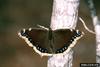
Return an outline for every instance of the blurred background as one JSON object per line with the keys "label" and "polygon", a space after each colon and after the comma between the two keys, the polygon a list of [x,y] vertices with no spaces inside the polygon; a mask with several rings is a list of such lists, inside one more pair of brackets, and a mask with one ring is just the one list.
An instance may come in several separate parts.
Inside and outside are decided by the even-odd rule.
{"label": "blurred background", "polygon": [[[51,15],[52,9],[52,0],[0,0],[0,67],[47,67],[47,61],[48,57],[43,57],[41,58],[38,54],[34,52],[34,50],[27,45],[21,38],[19,38],[17,34],[19,30],[25,28],[36,27],[37,23],[38,24],[48,27],[49,27]],[[96,52],[95,51],[96,47],[95,40],[95,35],[90,33],[87,31],[85,29],[80,21],[78,21],[77,28],[78,29],[79,29],[85,33],[84,37],[78,41],[77,45],[73,48],[74,52],[74,54],[73,67],[79,67],[80,63],[95,63],[95,56]],[[83,18],[86,24],[89,28],[89,29],[94,30],[93,23],[92,25],[92,20],[90,16],[90,13],[84,1],[85,0],[81,0],[79,11],[79,16]],[[96,7],[98,16],[100,15],[100,7],[99,9],[100,4],[100,0],[94,0],[95,6]]]}

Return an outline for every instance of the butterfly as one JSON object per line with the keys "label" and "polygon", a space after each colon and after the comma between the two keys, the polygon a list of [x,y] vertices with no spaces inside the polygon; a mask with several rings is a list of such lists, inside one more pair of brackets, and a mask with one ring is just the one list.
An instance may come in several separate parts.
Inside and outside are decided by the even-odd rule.
{"label": "butterfly", "polygon": [[39,55],[44,56],[51,56],[57,54],[64,54],[70,51],[72,47],[74,47],[77,41],[78,40],[82,37],[84,33],[78,30],[70,29],[61,29],[53,30],[49,28],[50,29],[36,28],[30,28],[28,29],[24,29],[20,30],[19,34],[18,32],[19,37],[20,37],[25,40],[27,44],[28,44],[31,48],[32,46],[36,53],[37,52]]}

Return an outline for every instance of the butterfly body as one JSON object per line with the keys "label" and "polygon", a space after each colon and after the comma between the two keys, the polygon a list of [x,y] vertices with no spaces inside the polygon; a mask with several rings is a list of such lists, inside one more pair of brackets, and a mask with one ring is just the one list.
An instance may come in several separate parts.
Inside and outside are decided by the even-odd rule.
{"label": "butterfly body", "polygon": [[80,39],[83,35],[83,33],[78,30],[70,29],[72,30],[68,29],[62,29],[54,30],[48,29],[48,30],[40,28],[34,28],[32,29],[24,29],[19,32],[19,36],[25,40],[28,44],[29,46],[33,47],[34,50],[39,54],[43,56],[50,56],[56,54],[62,54],[67,52],[71,50],[70,49],[74,46],[78,39]]}

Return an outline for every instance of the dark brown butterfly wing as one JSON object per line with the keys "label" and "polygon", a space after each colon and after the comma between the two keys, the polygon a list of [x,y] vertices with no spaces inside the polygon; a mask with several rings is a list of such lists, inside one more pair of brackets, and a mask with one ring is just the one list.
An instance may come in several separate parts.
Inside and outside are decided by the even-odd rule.
{"label": "dark brown butterfly wing", "polygon": [[49,33],[48,30],[42,29],[38,28],[40,29],[36,28],[37,29],[29,29],[31,30],[27,29],[21,30],[19,34],[22,39],[23,37],[28,44],[30,46],[34,48],[34,51],[35,49],[37,53],[38,52],[41,53],[39,52],[44,53],[48,53],[52,52],[49,50],[50,48],[48,44],[49,43],[48,36]]}
{"label": "dark brown butterfly wing", "polygon": [[82,32],[81,32],[77,30],[64,29],[54,30],[55,31],[49,30],[38,28],[34,28],[36,29],[28,29],[24,30],[26,29],[20,31],[19,36],[24,39],[25,39],[25,40],[28,44],[29,46],[33,47],[34,50],[41,55],[44,55],[49,56],[53,54],[64,53],[62,52],[68,51],[69,46],[70,48],[74,46],[75,45],[74,41],[75,43],[80,37],[81,39],[82,34],[83,36]]}
{"label": "dark brown butterfly wing", "polygon": [[55,53],[63,53],[65,50],[66,52],[69,47],[70,47],[70,48],[74,46],[76,41],[80,38],[81,38],[82,34],[83,36],[82,32],[81,32],[77,30],[63,29],[59,29],[61,30],[56,30],[53,32],[54,42]]}

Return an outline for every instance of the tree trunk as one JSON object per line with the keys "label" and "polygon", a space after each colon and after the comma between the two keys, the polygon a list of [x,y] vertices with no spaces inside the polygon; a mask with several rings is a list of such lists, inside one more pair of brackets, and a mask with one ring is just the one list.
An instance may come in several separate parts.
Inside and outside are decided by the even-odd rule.
{"label": "tree trunk", "polygon": [[96,10],[94,6],[93,0],[86,0],[86,1],[91,13],[91,17],[94,25],[94,29],[96,34],[96,62],[99,63],[100,63],[100,22],[96,13]]}
{"label": "tree trunk", "polygon": [[[75,29],[77,21],[78,15],[79,0],[54,0],[53,3],[53,10],[51,20],[51,28],[52,30],[61,29]],[[72,67],[73,55],[73,50],[69,50],[71,51],[64,55],[56,55],[49,57],[48,62],[48,67]]]}

